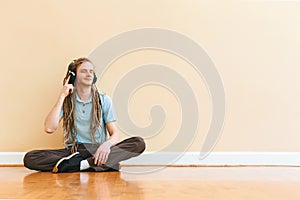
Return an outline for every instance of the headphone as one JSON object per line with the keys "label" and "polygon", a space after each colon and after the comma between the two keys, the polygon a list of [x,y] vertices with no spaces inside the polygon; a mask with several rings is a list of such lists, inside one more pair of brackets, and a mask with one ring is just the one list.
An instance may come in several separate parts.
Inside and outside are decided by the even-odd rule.
{"label": "headphone", "polygon": [[[69,64],[68,69],[68,73],[70,77],[68,84],[72,84],[74,85],[76,77],[76,70],[72,70],[73,65],[75,60],[74,60]],[[97,77],[95,73],[94,72],[93,84],[95,84],[97,80]]]}

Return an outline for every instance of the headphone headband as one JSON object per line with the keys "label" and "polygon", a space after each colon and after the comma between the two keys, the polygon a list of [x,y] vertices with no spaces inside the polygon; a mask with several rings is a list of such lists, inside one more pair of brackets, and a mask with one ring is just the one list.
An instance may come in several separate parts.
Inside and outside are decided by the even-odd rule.
{"label": "headphone headband", "polygon": [[75,61],[74,59],[69,65],[68,68],[69,71],[73,71],[72,68],[73,65]]}

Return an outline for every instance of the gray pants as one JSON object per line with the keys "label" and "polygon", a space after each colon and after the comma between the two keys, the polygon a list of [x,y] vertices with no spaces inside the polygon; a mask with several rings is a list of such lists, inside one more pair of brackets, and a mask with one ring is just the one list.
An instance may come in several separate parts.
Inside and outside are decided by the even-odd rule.
{"label": "gray pants", "polygon": [[[111,151],[105,164],[101,166],[97,166],[93,164],[93,156],[99,146],[95,144],[78,144],[77,151],[79,152],[83,159],[87,159],[91,167],[89,171],[109,171],[109,169],[114,168],[121,161],[140,155],[145,149],[145,144],[144,140],[140,137],[133,137],[126,139],[115,145],[111,147]],[[27,153],[24,157],[24,166],[30,169],[40,171],[51,171],[57,162],[62,158],[70,155],[71,153],[70,149],[63,148],[65,149],[47,150],[34,150]]]}

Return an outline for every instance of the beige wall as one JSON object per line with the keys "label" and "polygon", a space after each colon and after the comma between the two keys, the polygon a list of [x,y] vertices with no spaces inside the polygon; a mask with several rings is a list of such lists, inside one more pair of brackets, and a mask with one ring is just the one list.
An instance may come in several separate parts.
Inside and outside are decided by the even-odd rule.
{"label": "beige wall", "polygon": [[[144,27],[157,27],[169,29],[187,35],[203,47],[216,65],[223,80],[227,100],[226,104],[227,112],[222,135],[213,151],[300,151],[299,141],[300,107],[299,79],[300,69],[300,27],[300,4],[296,2],[270,1],[181,1],[172,0],[154,1],[147,0],[143,1],[57,0],[29,0],[25,1],[9,0],[1,0],[0,14],[1,28],[0,46],[1,64],[1,93],[0,104],[1,108],[0,129],[1,144],[0,151],[24,151],[37,148],[57,148],[62,146],[62,133],[61,129],[52,135],[43,134],[43,119],[56,100],[69,61],[79,56],[86,56],[103,41],[121,32]],[[176,56],[163,52],[149,50],[130,54],[119,59],[112,65],[107,74],[98,84],[100,88],[110,95],[119,75],[139,64],[156,61],[171,66],[188,79],[198,99],[201,121],[197,136],[188,151],[199,151],[202,144],[211,119],[211,102],[202,79],[196,75],[189,65]],[[180,126],[180,108],[175,98],[161,87],[152,86],[138,92],[133,98],[130,109],[133,120],[141,126],[149,124],[149,108],[155,103],[159,102],[165,109],[168,117],[164,128],[160,134],[147,139],[148,151],[156,151],[168,144]],[[149,99],[149,94],[155,98]]]}

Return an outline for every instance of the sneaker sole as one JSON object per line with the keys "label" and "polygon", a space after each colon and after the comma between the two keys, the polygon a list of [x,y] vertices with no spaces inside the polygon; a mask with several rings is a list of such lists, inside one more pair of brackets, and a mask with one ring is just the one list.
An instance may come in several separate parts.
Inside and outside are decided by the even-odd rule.
{"label": "sneaker sole", "polygon": [[56,164],[52,170],[53,173],[57,173],[58,171],[58,167],[60,163],[66,160],[68,160],[72,158],[74,156],[80,153],[78,152],[76,152],[66,157],[61,158]]}

